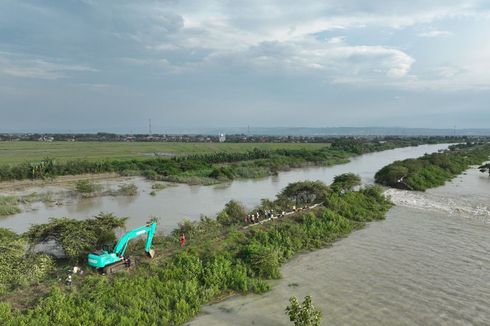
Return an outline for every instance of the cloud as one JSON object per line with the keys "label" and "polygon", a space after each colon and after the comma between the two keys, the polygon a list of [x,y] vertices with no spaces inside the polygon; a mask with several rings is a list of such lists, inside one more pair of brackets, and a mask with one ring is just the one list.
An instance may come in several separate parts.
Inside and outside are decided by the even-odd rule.
{"label": "cloud", "polygon": [[60,63],[51,61],[41,58],[26,58],[22,55],[10,53],[0,53],[0,74],[1,74],[13,77],[25,78],[42,79],[53,80],[68,77],[70,72],[95,72],[98,70],[85,65]]}
{"label": "cloud", "polygon": [[454,35],[453,34],[453,33],[448,31],[436,30],[432,30],[430,31],[422,32],[418,34],[418,36],[428,38],[446,37]]}
{"label": "cloud", "polygon": [[[423,80],[448,78],[449,72],[438,72],[432,66],[421,72],[413,69],[415,62],[424,62],[424,53],[415,51],[404,39],[373,37],[367,40],[350,36],[368,29],[371,34],[395,33],[412,28],[410,34],[428,38],[452,36],[439,22],[459,18],[489,17],[482,0],[457,1],[453,0],[415,0],[408,2],[400,0],[366,2],[361,0],[300,2],[287,0],[209,1],[198,3],[188,0],[176,1],[172,0],[140,2],[126,0],[107,2],[84,0],[76,5],[80,7],[75,16],[68,5],[39,4],[35,2],[23,6],[36,11],[36,22],[45,19],[48,32],[38,32],[38,38],[24,40],[25,43],[36,44],[44,51],[48,48],[65,50],[64,59],[38,59],[35,52],[19,58],[10,57],[1,59],[0,73],[12,76],[46,79],[65,78],[76,72],[94,71],[95,63],[86,64],[83,57],[75,58],[79,52],[97,53],[94,60],[118,64],[118,69],[134,72],[141,68],[141,75],[152,68],[165,74],[184,74],[240,71],[259,76],[265,74],[294,77],[309,75],[313,78],[323,78],[326,82],[383,85],[397,79],[393,85],[415,85]],[[57,34],[51,38],[45,35],[53,35],[50,21],[63,22],[68,32]],[[315,38],[323,33],[327,36],[322,40]],[[425,30],[429,25],[442,28]],[[9,1],[11,6],[21,6],[14,1]],[[95,85],[107,81],[92,81]],[[432,76],[423,76],[431,72]]]}

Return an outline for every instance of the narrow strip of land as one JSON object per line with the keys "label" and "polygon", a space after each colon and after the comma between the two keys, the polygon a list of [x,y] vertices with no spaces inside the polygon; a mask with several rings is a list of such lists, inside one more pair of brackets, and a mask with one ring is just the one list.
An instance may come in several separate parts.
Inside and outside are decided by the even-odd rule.
{"label": "narrow strip of land", "polygon": [[[488,160],[490,153],[490,144],[486,143],[470,143],[450,146],[448,150],[438,153],[429,154],[415,159],[408,159],[401,161],[396,161],[384,167],[375,174],[375,181],[380,184],[391,187],[408,190],[423,191],[427,189],[443,185],[447,181],[462,173],[472,165],[479,165]],[[481,170],[485,171],[483,165]]]}
{"label": "narrow strip of land", "polygon": [[[2,241],[9,249],[10,255],[3,257],[12,263],[0,265],[3,296],[0,305],[0,319],[11,324],[68,324],[103,325],[144,323],[164,325],[184,323],[197,314],[201,305],[232,293],[261,293],[269,289],[266,280],[280,277],[280,266],[299,252],[324,247],[371,221],[383,219],[391,204],[377,187],[369,187],[356,191],[352,190],[349,178],[338,178],[330,188],[321,182],[302,182],[290,184],[272,201],[264,201],[257,210],[246,212],[239,203],[229,202],[216,219],[203,218],[200,222],[185,222],[169,236],[158,235],[154,240],[154,247],[160,255],[152,262],[136,256],[137,268],[113,277],[104,277],[88,271],[82,276],[74,275],[72,286],[63,286],[64,273],[105,237],[113,233],[113,229],[125,221],[110,215],[82,221],[67,219],[57,219],[48,224],[35,226],[21,237],[5,230],[0,233]],[[51,237],[58,240],[69,259],[53,261],[48,255],[24,253],[25,242],[33,244]],[[303,211],[266,221],[267,212],[290,212],[293,206],[311,208]],[[262,222],[248,228],[244,217],[258,212]],[[185,233],[188,241],[184,250],[179,247],[178,238],[181,233]],[[142,252],[143,243],[139,242],[131,248],[134,253]],[[14,274],[16,280],[25,280],[27,284],[11,281]],[[27,262],[30,268],[23,268],[18,262]]]}

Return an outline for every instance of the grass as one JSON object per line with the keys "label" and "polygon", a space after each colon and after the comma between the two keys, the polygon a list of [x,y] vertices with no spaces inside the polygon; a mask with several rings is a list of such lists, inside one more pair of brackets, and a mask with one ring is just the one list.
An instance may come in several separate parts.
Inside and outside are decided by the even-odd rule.
{"label": "grass", "polygon": [[137,195],[138,191],[138,187],[134,184],[132,183],[128,183],[130,184],[124,184],[119,186],[117,192],[116,190],[115,195],[132,196]]}
{"label": "grass", "polygon": [[0,165],[5,164],[16,164],[28,161],[42,160],[48,156],[60,161],[65,161],[79,159],[85,159],[91,161],[96,161],[102,159],[141,159],[153,157],[153,153],[166,153],[178,155],[223,152],[245,152],[257,148],[266,150],[285,149],[318,149],[323,147],[327,144],[271,143],[187,143],[167,142],[163,143],[155,142],[54,142],[19,141],[15,142],[0,142]]}
{"label": "grass", "polygon": [[6,216],[15,214],[20,213],[21,210],[18,206],[18,200],[16,197],[12,196],[0,196],[0,216]]}
{"label": "grass", "polygon": [[[50,324],[69,325],[132,325],[136,324],[161,325],[182,325],[199,313],[201,304],[209,303],[232,293],[262,293],[270,289],[267,280],[281,278],[280,266],[299,253],[327,246],[363,226],[368,222],[382,219],[392,204],[383,197],[380,187],[372,187],[340,194],[330,191],[328,187],[320,182],[292,184],[279,194],[272,204],[290,207],[295,201],[292,195],[300,196],[306,191],[310,194],[317,194],[314,199],[322,206],[254,227],[243,228],[242,214],[248,212],[237,209],[237,205],[227,204],[223,212],[234,218],[235,224],[221,224],[218,220],[202,217],[200,222],[184,222],[168,236],[155,235],[152,247],[160,254],[151,261],[142,258],[144,238],[130,244],[128,252],[138,253],[135,259],[138,268],[110,277],[102,277],[89,270],[82,276],[74,275],[72,287],[64,287],[62,275],[56,271],[66,270],[66,266],[56,267],[42,260],[30,262],[33,267],[42,266],[34,283],[51,285],[49,292],[47,286],[34,295],[41,299],[34,301],[26,294],[32,294],[28,284],[12,284],[10,270],[16,270],[18,264],[4,265],[5,294],[0,297],[0,320],[12,325],[46,325]],[[36,243],[50,236],[55,236],[69,257],[82,257],[96,245],[107,240],[116,226],[120,226],[125,221],[110,214],[90,220],[54,219],[47,224],[35,225],[23,236],[4,230],[4,241],[14,249],[11,261],[23,261],[24,246],[15,246],[16,239]],[[188,240],[184,249],[179,246],[178,237],[184,231]],[[34,256],[30,259],[42,259],[44,256]],[[298,287],[298,283],[291,283],[290,287]]]}

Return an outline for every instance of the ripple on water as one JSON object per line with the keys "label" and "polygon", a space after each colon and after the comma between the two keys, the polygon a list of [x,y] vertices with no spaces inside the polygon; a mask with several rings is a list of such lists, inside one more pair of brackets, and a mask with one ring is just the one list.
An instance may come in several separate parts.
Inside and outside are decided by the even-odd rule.
{"label": "ripple on water", "polygon": [[[311,295],[314,301],[324,312],[324,325],[490,325],[490,231],[488,201],[489,183],[471,171],[462,178],[443,187],[424,193],[417,193],[388,190],[397,206],[391,209],[385,221],[373,223],[338,242],[334,246],[296,257],[282,268],[283,279],[275,283],[272,291],[261,296],[236,297],[221,303],[203,308],[206,313],[195,320],[191,325],[290,325],[284,313],[289,297]],[[483,183],[484,188],[475,188],[473,197],[465,184]],[[233,313],[225,313],[218,307],[225,307]],[[298,283],[297,287],[289,287],[290,283]]]}

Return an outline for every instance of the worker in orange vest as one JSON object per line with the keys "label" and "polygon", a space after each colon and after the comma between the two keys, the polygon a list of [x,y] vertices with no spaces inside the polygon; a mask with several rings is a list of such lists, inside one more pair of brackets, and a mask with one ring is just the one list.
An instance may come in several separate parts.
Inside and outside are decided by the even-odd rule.
{"label": "worker in orange vest", "polygon": [[180,241],[182,249],[185,245],[186,238],[183,232],[180,237]]}

